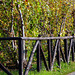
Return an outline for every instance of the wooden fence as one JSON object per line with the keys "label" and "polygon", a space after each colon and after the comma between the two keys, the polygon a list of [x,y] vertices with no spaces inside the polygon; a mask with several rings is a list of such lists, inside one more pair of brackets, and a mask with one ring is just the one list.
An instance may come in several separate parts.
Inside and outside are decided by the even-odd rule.
{"label": "wooden fence", "polygon": [[[4,38],[0,38],[0,40],[18,40],[19,54],[19,75],[28,75],[29,69],[31,65],[35,51],[37,50],[37,71],[40,72],[40,56],[42,56],[44,63],[45,66],[47,71],[52,70],[53,70],[53,67],[56,55],[57,55],[57,59],[59,67],[60,69],[61,67],[60,57],[60,53],[61,53],[63,61],[69,63],[70,59],[70,55],[72,51],[72,61],[74,61],[74,57],[75,45],[73,41],[74,41],[75,36],[67,36],[65,37],[12,37]],[[24,73],[23,74],[23,40],[36,40],[36,42],[34,46],[30,55],[29,60],[25,69]],[[41,40],[47,40],[47,42],[48,46],[47,44],[48,52],[48,64],[47,66],[47,62],[45,58],[45,57],[41,44]],[[8,74],[9,75],[13,75],[3,66],[0,62],[0,68]],[[60,45],[60,39],[64,40],[64,48],[65,54],[64,54],[62,49]],[[54,49],[53,56],[52,55],[51,51],[52,53],[52,40],[55,39],[56,39],[55,45]],[[70,42],[69,51],[68,49],[68,45],[67,41],[69,38]]]}

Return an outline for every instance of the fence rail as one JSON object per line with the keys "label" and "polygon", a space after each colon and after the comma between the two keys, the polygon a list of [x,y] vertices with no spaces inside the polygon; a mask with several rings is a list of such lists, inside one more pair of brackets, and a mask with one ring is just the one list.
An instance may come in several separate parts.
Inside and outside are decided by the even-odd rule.
{"label": "fence rail", "polygon": [[43,40],[56,39],[70,39],[75,38],[75,36],[66,36],[64,37],[10,37],[4,38],[0,38],[0,40],[17,40],[21,39],[24,40]]}
{"label": "fence rail", "polygon": [[21,37],[23,41],[24,40],[43,40],[56,39],[70,39],[75,38],[75,36],[66,36],[64,37]]}
{"label": "fence rail", "polygon": [[[25,70],[24,73],[24,75],[28,75],[28,72],[32,62],[35,51],[37,50],[37,71],[40,72],[40,57],[42,55],[45,67],[46,67],[46,70],[52,70],[53,68],[54,63],[56,55],[57,55],[57,59],[59,67],[60,67],[60,53],[61,53],[63,61],[68,63],[70,58],[71,51],[72,49],[72,61],[74,61],[74,55],[75,45],[73,41],[74,41],[75,36],[67,36],[63,37],[14,37],[0,38],[0,40],[18,40],[19,54],[19,75],[23,75],[23,44],[22,46],[23,42],[22,44],[23,40],[36,40],[36,42],[34,46],[30,55],[30,57]],[[47,40],[48,47],[47,45],[48,51],[48,66],[47,64],[44,53],[43,54],[43,50],[41,44],[41,40]],[[64,40],[64,46],[65,56],[60,45],[60,39]],[[54,40],[55,39],[56,40],[54,49],[53,58],[52,56],[52,52],[51,54],[52,50],[52,43],[51,45],[53,39]],[[69,50],[68,49],[67,39],[70,39],[70,43]],[[9,73],[5,71],[7,70],[4,69],[3,68],[5,67],[2,67],[0,68],[4,70],[2,71],[4,71],[9,75]],[[41,55],[40,54],[41,52]]]}

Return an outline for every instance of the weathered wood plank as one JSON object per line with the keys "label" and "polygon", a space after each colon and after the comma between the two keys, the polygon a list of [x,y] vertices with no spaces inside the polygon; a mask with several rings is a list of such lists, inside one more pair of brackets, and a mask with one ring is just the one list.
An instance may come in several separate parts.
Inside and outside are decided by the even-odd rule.
{"label": "weathered wood plank", "polygon": [[30,57],[28,63],[24,72],[24,75],[28,75],[29,69],[31,65],[33,58],[35,52],[38,44],[39,44],[39,42],[38,40],[35,44],[35,46],[34,46],[32,51],[30,55]]}
{"label": "weathered wood plank", "polygon": [[75,38],[75,36],[66,36],[64,37],[10,37],[4,38],[0,38],[0,40],[19,40],[20,38],[24,40],[43,40],[56,39],[70,39]]}
{"label": "weathered wood plank", "polygon": [[51,66],[51,70],[53,70],[53,67],[55,59],[57,48],[57,47],[59,40],[57,40],[55,45],[55,49],[53,57]]}
{"label": "weathered wood plank", "polygon": [[70,57],[71,49],[72,47],[73,39],[71,39],[70,47],[69,50],[68,61],[69,63]]}
{"label": "weathered wood plank", "polygon": [[63,37],[20,37],[24,40],[43,40],[56,39],[68,39],[75,38],[75,36],[67,36]]}

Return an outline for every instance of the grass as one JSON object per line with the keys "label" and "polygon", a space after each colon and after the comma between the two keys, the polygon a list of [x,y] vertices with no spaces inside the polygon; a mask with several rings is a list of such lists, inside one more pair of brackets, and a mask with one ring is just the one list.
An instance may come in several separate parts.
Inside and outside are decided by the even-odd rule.
{"label": "grass", "polygon": [[29,75],[63,75],[67,75],[67,74],[75,71],[75,62],[70,62],[69,64],[65,63],[61,63],[61,69],[60,69],[55,66],[57,66],[57,62],[54,66],[54,67],[53,71],[49,71],[43,70],[39,73],[35,71],[35,73],[31,72],[31,74],[30,73],[29,71]]}
{"label": "grass", "polygon": [[[57,63],[54,64],[54,68],[53,71],[46,71],[44,67],[40,72],[39,74],[36,70],[34,71],[29,71],[29,74],[27,75],[67,75],[67,74],[75,71],[75,62],[70,62],[69,64],[61,62],[61,69],[60,69],[56,67],[57,65]],[[10,72],[14,75],[20,75],[17,73],[19,72],[15,70]],[[7,74],[1,71],[0,70],[0,75],[7,75]]]}

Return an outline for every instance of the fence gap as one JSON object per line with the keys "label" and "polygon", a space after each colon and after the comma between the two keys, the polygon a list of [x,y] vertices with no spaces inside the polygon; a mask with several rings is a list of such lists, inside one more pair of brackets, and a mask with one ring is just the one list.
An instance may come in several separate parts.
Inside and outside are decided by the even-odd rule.
{"label": "fence gap", "polygon": [[40,50],[44,63],[45,66],[47,71],[49,71],[49,70],[45,57],[41,44],[40,45]]}
{"label": "fence gap", "polygon": [[66,60],[63,52],[61,47],[60,45],[60,50],[62,57],[64,64],[66,61]]}

